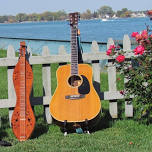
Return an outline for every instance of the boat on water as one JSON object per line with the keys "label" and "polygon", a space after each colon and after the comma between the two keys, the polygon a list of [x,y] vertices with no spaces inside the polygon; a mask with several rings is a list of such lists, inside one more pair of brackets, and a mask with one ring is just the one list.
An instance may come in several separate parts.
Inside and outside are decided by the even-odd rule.
{"label": "boat on water", "polygon": [[101,21],[108,21],[108,19],[106,18],[101,18]]}

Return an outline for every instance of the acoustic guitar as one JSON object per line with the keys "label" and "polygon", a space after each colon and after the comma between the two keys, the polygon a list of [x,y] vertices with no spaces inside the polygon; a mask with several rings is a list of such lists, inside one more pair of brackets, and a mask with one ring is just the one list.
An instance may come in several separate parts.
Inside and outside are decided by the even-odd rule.
{"label": "acoustic guitar", "polygon": [[57,87],[53,96],[50,102],[50,112],[53,118],[57,121],[62,123],[66,122],[67,123],[82,123],[93,119],[99,114],[101,107],[101,103],[99,97],[96,92],[93,86],[92,79],[92,68],[87,64],[78,64],[78,44],[77,39],[78,23],[79,15],[76,11],[76,13],[70,13],[69,15],[70,19],[71,35],[71,64],[63,65],[58,68],[56,73],[57,79]]}
{"label": "acoustic guitar", "polygon": [[16,98],[17,98],[16,102],[16,106],[13,113],[11,122],[14,135],[16,136],[19,141],[24,141],[28,139],[31,135],[34,129],[35,125],[35,119],[33,111],[29,99],[32,87],[33,77],[32,69],[30,65],[27,60],[27,58],[26,47],[25,42],[20,42],[20,55],[19,60],[14,70],[13,75],[13,80],[14,86],[16,93]]}

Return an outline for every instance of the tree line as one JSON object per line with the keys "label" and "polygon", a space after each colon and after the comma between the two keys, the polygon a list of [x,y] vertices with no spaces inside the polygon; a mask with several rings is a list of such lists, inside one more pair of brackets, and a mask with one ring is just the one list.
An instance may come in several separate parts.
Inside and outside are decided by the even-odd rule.
{"label": "tree line", "polygon": [[[25,13],[20,13],[15,16],[11,15],[8,15],[0,16],[0,23],[8,23],[21,22],[32,21],[30,22],[37,21],[51,21],[60,20],[64,20],[68,19],[68,13],[63,10],[59,10],[61,11],[53,12],[47,11],[43,13],[38,14],[38,13],[27,14]],[[109,17],[113,17],[115,15],[117,17],[131,17],[131,13],[133,13],[133,11],[129,10],[126,8],[122,8],[122,9],[115,12],[116,11],[113,11],[112,7],[108,6],[102,6],[97,10],[92,12],[90,9],[88,9],[80,14],[82,20],[83,19],[89,19],[98,18],[102,18],[108,15]],[[146,11],[141,11],[144,12],[146,15]]]}

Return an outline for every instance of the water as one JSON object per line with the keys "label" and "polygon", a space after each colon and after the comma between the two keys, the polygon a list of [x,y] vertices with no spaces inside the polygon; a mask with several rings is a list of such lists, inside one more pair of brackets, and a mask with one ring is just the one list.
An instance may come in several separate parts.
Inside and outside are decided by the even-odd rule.
{"label": "water", "polygon": [[[108,38],[112,37],[115,40],[122,40],[124,35],[124,34],[128,34],[130,36],[132,32],[137,31],[139,32],[146,28],[145,24],[150,25],[152,24],[149,18],[125,18],[121,19],[114,19],[106,21],[96,20],[83,20],[79,22],[79,28],[81,32],[81,40],[84,41],[91,41],[95,40],[99,42],[107,42]],[[66,21],[57,21],[53,22],[49,22],[29,23],[24,23],[4,24],[0,24],[0,37],[13,37],[39,39],[61,40],[70,40],[70,27],[68,22]],[[45,44],[49,47],[51,55],[52,54],[57,54],[60,45],[64,45],[68,53],[69,51],[70,53],[70,43],[68,42],[63,42],[41,41],[37,41],[27,40],[26,42],[31,48],[33,53],[36,53],[41,54],[42,48]],[[19,43],[21,40],[4,39],[0,38],[0,48],[2,48],[6,49],[10,43],[11,44],[15,46],[16,51],[19,47]],[[89,52],[90,50],[91,44],[82,44],[84,52]],[[100,51],[104,51],[106,50],[106,46],[100,45],[99,44],[100,50]]]}

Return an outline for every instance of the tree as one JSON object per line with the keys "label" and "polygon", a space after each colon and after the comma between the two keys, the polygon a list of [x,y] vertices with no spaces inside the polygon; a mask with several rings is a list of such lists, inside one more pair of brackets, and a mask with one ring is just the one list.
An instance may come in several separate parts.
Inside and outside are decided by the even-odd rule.
{"label": "tree", "polygon": [[122,10],[118,10],[116,14],[118,17],[130,17],[131,15],[131,11],[126,8],[122,8]]}
{"label": "tree", "polygon": [[110,18],[111,17],[114,15],[114,12],[110,6],[104,6],[100,7],[97,11],[98,13],[101,17],[105,17],[107,14]]}
{"label": "tree", "polygon": [[8,22],[11,23],[16,22],[16,17],[14,16],[8,16]]}
{"label": "tree", "polygon": [[4,22],[8,21],[8,16],[0,16],[0,23],[4,23]]}
{"label": "tree", "polygon": [[93,18],[98,18],[98,14],[97,11],[94,11],[92,15]]}
{"label": "tree", "polygon": [[16,15],[16,21],[20,22],[27,21],[27,15],[24,13],[20,13]]}
{"label": "tree", "polygon": [[67,19],[67,13],[63,10],[61,10],[53,13],[55,17],[56,14],[56,19],[59,20],[63,20]]}
{"label": "tree", "polygon": [[91,10],[87,9],[86,12],[85,12],[81,14],[81,18],[86,19],[91,19],[92,17],[92,15]]}

